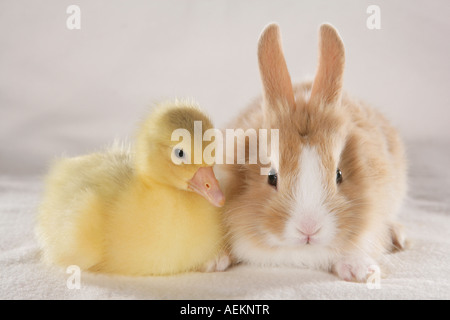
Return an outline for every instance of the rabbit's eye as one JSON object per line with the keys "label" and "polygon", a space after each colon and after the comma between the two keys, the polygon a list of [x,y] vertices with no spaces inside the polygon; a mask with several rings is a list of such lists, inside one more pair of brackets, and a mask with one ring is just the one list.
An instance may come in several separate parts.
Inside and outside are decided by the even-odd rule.
{"label": "rabbit's eye", "polygon": [[270,173],[269,171],[268,180],[268,184],[276,188],[277,188],[277,173],[272,171]]}
{"label": "rabbit's eye", "polygon": [[342,182],[342,173],[340,169],[338,168],[336,171],[336,183],[339,184]]}

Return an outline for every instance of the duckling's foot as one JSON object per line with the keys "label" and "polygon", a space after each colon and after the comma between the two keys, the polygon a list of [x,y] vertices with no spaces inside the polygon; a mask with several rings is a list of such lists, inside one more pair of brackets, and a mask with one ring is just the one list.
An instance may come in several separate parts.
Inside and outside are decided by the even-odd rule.
{"label": "duckling's foot", "polygon": [[225,253],[221,253],[214,259],[209,261],[202,266],[199,271],[202,272],[220,272],[224,271],[230,266],[231,262],[229,255]]}

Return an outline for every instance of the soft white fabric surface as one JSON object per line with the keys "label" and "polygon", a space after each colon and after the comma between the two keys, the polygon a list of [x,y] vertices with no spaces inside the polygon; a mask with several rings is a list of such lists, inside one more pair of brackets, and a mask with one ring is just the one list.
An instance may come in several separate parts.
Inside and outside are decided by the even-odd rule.
{"label": "soft white fabric surface", "polygon": [[401,218],[412,243],[410,248],[405,251],[385,256],[382,262],[386,275],[380,282],[380,289],[369,289],[366,284],[345,282],[330,274],[324,272],[291,268],[260,268],[249,266],[236,266],[223,273],[193,273],[167,277],[132,278],[81,273],[81,289],[67,289],[66,282],[69,277],[62,269],[46,267],[39,262],[39,251],[33,235],[34,220],[42,186],[41,178],[0,176],[0,298],[9,299],[208,299],[450,299],[450,172],[448,168],[450,161],[450,141],[413,141],[408,144],[411,164],[410,195],[402,211]]}

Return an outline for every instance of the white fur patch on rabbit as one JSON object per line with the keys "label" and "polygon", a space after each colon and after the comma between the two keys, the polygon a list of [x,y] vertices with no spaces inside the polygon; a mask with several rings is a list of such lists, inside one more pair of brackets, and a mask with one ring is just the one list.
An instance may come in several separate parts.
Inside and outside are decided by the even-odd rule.
{"label": "white fur patch on rabbit", "polygon": [[302,151],[299,163],[300,168],[294,195],[295,201],[291,216],[287,221],[283,236],[287,244],[308,244],[325,245],[330,243],[334,237],[336,222],[334,216],[325,205],[327,194],[326,182],[323,169],[321,163],[321,159],[315,147],[305,146]]}

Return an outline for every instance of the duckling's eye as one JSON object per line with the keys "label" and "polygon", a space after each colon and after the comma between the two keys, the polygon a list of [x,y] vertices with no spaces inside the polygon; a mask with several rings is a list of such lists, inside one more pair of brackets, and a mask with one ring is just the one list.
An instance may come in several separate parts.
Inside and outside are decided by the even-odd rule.
{"label": "duckling's eye", "polygon": [[268,184],[276,188],[277,188],[277,174],[276,172],[271,170],[269,173],[268,178]]}
{"label": "duckling's eye", "polygon": [[342,177],[342,173],[340,169],[338,168],[336,171],[336,183],[339,184],[341,183],[343,178]]}
{"label": "duckling's eye", "polygon": [[181,159],[183,159],[185,155],[184,151],[181,149],[176,148],[175,150],[174,148],[174,152],[175,156]]}

